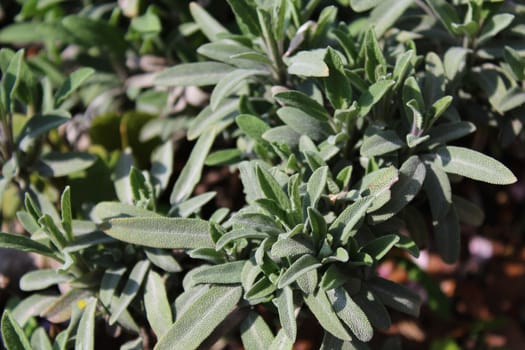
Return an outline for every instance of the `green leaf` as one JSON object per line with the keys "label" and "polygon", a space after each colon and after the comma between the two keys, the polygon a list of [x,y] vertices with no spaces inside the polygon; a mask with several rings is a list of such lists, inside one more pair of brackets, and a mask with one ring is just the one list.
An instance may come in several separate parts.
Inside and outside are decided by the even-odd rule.
{"label": "green leaf", "polygon": [[90,77],[96,72],[93,68],[86,67],[78,69],[69,76],[65,80],[55,94],[55,106],[59,106],[63,102],[76,90]]}
{"label": "green leaf", "polygon": [[303,110],[293,107],[282,107],[276,112],[281,120],[299,134],[306,135],[316,142],[324,139],[333,132],[326,119],[318,119],[315,115],[311,115]]}
{"label": "green leaf", "polygon": [[234,118],[238,115],[239,103],[238,99],[233,98],[227,100],[223,103],[214,111],[212,110],[210,106],[205,107],[196,117],[188,130],[187,138],[192,141],[205,132],[215,130],[216,134],[220,132],[234,121]]}
{"label": "green leaf", "polygon": [[102,48],[110,52],[114,55],[118,55],[118,58],[123,59],[126,48],[128,47],[124,37],[124,33],[120,29],[120,28],[111,24],[107,21],[101,19],[97,19],[86,16],[78,15],[70,15],[62,19],[62,24],[73,42],[78,44],[87,48],[93,47]]}
{"label": "green leaf", "polygon": [[51,343],[46,331],[43,327],[38,327],[33,333],[31,337],[31,347],[32,349],[41,350],[53,350]]}
{"label": "green leaf", "polygon": [[45,245],[44,245],[24,236],[13,234],[6,233],[0,232],[0,247],[4,248],[13,249],[26,252],[31,252],[50,257],[62,262],[62,258],[59,257],[57,253]]}
{"label": "green leaf", "polygon": [[23,327],[24,327],[29,320],[33,317],[38,316],[51,304],[55,302],[59,296],[46,294],[33,293],[24,299],[16,305],[12,311],[12,316],[15,321]]}
{"label": "green leaf", "polygon": [[2,72],[3,76],[1,81],[3,90],[2,93],[3,102],[7,111],[11,111],[11,108],[17,88],[20,82],[21,71],[22,63],[24,55],[24,50],[19,50],[11,59],[7,68],[5,72]]}
{"label": "green leaf", "polygon": [[277,287],[282,288],[294,282],[302,275],[312,270],[318,269],[321,265],[317,259],[310,255],[304,255],[298,259],[288,268],[285,271],[279,278]]}
{"label": "green leaf", "polygon": [[18,145],[22,150],[27,151],[29,147],[38,137],[51,130],[54,129],[68,121],[70,118],[58,115],[37,115],[33,117],[25,124],[23,129],[20,133],[17,140]]}
{"label": "green leaf", "polygon": [[460,23],[459,17],[453,6],[449,4],[446,0],[427,0],[427,2],[430,6],[435,14],[436,14],[438,18],[449,32],[450,34],[454,35],[455,33],[453,26],[454,23]]}
{"label": "green leaf", "polygon": [[43,43],[46,41],[65,41],[70,39],[68,34],[61,25],[62,24],[53,21],[45,22],[37,22],[32,21],[28,22],[24,22],[14,23],[3,28],[0,32],[0,42],[4,43],[29,44],[37,42],[38,43]]}
{"label": "green leaf", "polygon": [[506,112],[519,107],[525,104],[525,93],[521,87],[515,86],[506,91],[502,96],[499,96],[499,99],[494,103],[495,107],[500,114],[502,114]]}
{"label": "green leaf", "polygon": [[515,17],[514,15],[507,13],[503,13],[501,14],[497,14],[491,17],[484,23],[483,28],[480,34],[477,38],[477,44],[480,46],[502,31],[506,28],[511,24]]}
{"label": "green leaf", "polygon": [[271,129],[264,133],[263,139],[269,142],[278,144],[279,145],[283,144],[288,146],[289,148],[293,148],[297,146],[300,138],[300,133],[296,132],[294,129],[286,125],[278,126]]}
{"label": "green leaf", "polygon": [[397,234],[389,234],[377,238],[365,244],[360,250],[368,254],[377,261],[381,260],[390,250],[395,244],[399,242],[400,238]]}
{"label": "green leaf", "polygon": [[519,80],[525,80],[525,59],[521,57],[519,53],[515,50],[509,46],[505,46],[504,53],[505,61],[507,62],[518,79]]}
{"label": "green leaf", "polygon": [[447,79],[451,81],[458,77],[465,67],[467,55],[470,50],[462,47],[450,47],[446,52],[444,56],[444,61],[443,63]]}
{"label": "green leaf", "polygon": [[261,167],[257,166],[256,173],[260,188],[266,197],[275,201],[279,204],[281,208],[286,210],[290,208],[290,203],[289,199],[275,178],[269,173]]}
{"label": "green leaf", "polygon": [[73,240],[72,216],[70,187],[67,185],[62,194],[61,199],[61,208],[62,218],[61,223],[66,233],[66,235],[70,241]]}
{"label": "green leaf", "polygon": [[477,227],[481,226],[483,224],[485,217],[483,210],[478,206],[474,203],[468,200],[458,196],[453,195],[452,198],[457,214],[461,222]]}
{"label": "green leaf", "polygon": [[356,12],[362,12],[367,11],[375,7],[380,4],[383,0],[350,0],[349,3],[350,3],[350,7]]}
{"label": "green leaf", "polygon": [[351,235],[353,230],[356,226],[365,216],[367,210],[373,202],[374,198],[372,195],[367,197],[361,198],[359,199],[349,206],[348,206],[339,215],[329,227],[329,231],[337,238],[342,242],[346,242]]}
{"label": "green leaf", "polygon": [[177,318],[175,322],[164,336],[160,338],[154,350],[170,350],[178,348],[183,349],[196,349],[208,336],[228,315],[235,307],[240,299],[242,294],[242,287],[218,286],[214,286],[201,295],[181,314]]}
{"label": "green leaf", "polygon": [[433,162],[425,162],[427,169],[427,174],[425,178],[424,187],[428,198],[433,219],[438,219],[447,213],[452,202],[450,181],[449,181],[448,177],[441,166],[435,161]]}
{"label": "green leaf", "polygon": [[198,213],[202,207],[216,196],[216,192],[207,192],[191,198],[182,202],[175,207],[178,215],[182,217],[187,217],[194,213]]}
{"label": "green leaf", "polygon": [[209,224],[205,221],[199,219],[177,218],[163,218],[123,218],[111,219],[104,230],[108,235],[125,242],[141,245],[148,247],[173,249],[176,248],[182,249],[205,248],[203,247],[213,248],[214,246],[209,234]]}
{"label": "green leaf", "polygon": [[111,301],[122,278],[126,272],[128,268],[123,267],[119,268],[110,268],[104,271],[100,285],[99,295],[99,299],[103,305],[107,308],[109,308],[111,304]]}
{"label": "green leaf", "polygon": [[293,291],[289,286],[285,286],[279,293],[276,299],[276,305],[278,310],[279,318],[281,326],[284,330],[288,338],[293,342],[295,342],[297,331],[297,324],[295,314],[295,310],[293,299]]}
{"label": "green leaf", "polygon": [[97,302],[97,298],[91,298],[87,300],[87,305],[84,310],[78,326],[75,342],[75,350],[91,350],[95,349],[95,317]]}
{"label": "green leaf", "polygon": [[232,72],[235,68],[227,64],[216,62],[197,62],[182,64],[169,68],[159,73],[155,78],[155,84],[161,86],[198,86],[215,85],[228,74]]}
{"label": "green leaf", "polygon": [[65,153],[51,152],[41,156],[39,162],[37,165],[37,169],[41,176],[50,177],[59,177],[71,174],[72,173],[87,169],[93,165],[97,159],[97,156],[82,152],[71,152]]}
{"label": "green leaf", "polygon": [[240,114],[235,120],[239,128],[247,135],[251,138],[259,142],[264,141],[262,137],[263,134],[271,128],[263,121],[259,118],[255,116],[247,114]]}
{"label": "green leaf", "polygon": [[421,302],[420,298],[418,294],[404,286],[383,278],[377,277],[368,281],[368,284],[374,293],[380,297],[384,304],[404,313],[417,317],[419,313]]}
{"label": "green leaf", "polygon": [[308,242],[304,242],[298,239],[282,238],[272,245],[271,252],[272,257],[279,258],[284,258],[288,257],[293,258],[307,254],[314,255],[315,253],[313,248]]}
{"label": "green leaf", "polygon": [[237,91],[244,86],[243,82],[246,82],[250,78],[256,76],[263,75],[267,75],[270,73],[264,70],[246,69],[237,69],[225,75],[217,84],[213,90],[210,99],[210,105],[212,110],[216,110],[223,101],[229,96],[233,93]]}
{"label": "green leaf", "polygon": [[241,323],[240,328],[242,343],[245,350],[267,350],[270,346],[274,339],[272,332],[269,327],[261,316],[255,312],[250,312],[244,321]]}
{"label": "green leaf", "polygon": [[194,283],[206,284],[210,284],[214,285],[219,284],[235,284],[241,282],[241,274],[245,261],[235,261],[233,262],[228,262],[218,265],[211,266],[207,266],[203,267],[193,274],[192,279]]}
{"label": "green leaf", "polygon": [[399,149],[403,147],[403,143],[401,139],[397,136],[396,132],[392,130],[383,130],[373,126],[369,126],[366,130],[362,145],[361,146],[361,154],[366,157],[372,157],[385,154]]}
{"label": "green leaf", "polygon": [[141,286],[150,267],[150,262],[147,260],[142,260],[137,262],[131,271],[129,277],[124,286],[120,296],[118,298],[116,305],[112,305],[111,310],[111,316],[109,320],[109,324],[111,325],[115,323],[133,300],[137,294]]}
{"label": "green leaf", "polygon": [[229,34],[229,31],[225,28],[217,21],[205,10],[196,2],[191,2],[189,6],[190,12],[194,20],[197,24],[205,36],[211,41],[216,41],[221,34]]}
{"label": "green leaf", "polygon": [[352,339],[339,319],[324,291],[319,290],[314,294],[305,295],[304,299],[308,307],[313,314],[324,329],[336,337],[342,340],[350,340]]}
{"label": "green leaf", "polygon": [[422,163],[418,156],[410,156],[402,165],[399,171],[399,179],[392,188],[391,200],[386,205],[382,206],[379,210],[374,212],[373,221],[382,221],[391,217],[397,213],[415,198],[422,186],[426,175],[426,168],[423,162]]}
{"label": "green leaf", "polygon": [[367,316],[371,324],[375,327],[382,330],[386,330],[390,327],[391,323],[390,315],[384,305],[372,292],[368,290],[363,286],[360,290],[358,294],[352,296],[357,305],[362,309]]}
{"label": "green leaf", "polygon": [[144,293],[144,304],[148,321],[158,339],[165,334],[168,330],[173,321],[170,303],[169,303],[165,286],[164,281],[161,276],[152,270],[150,270],[147,277]]}
{"label": "green leaf", "polygon": [[[375,7],[370,14],[369,21],[370,25],[373,26],[374,32],[377,37],[381,37],[387,30],[393,26],[404,13],[412,4],[414,0],[385,0],[380,2],[379,6]],[[377,0],[373,0],[374,2]]]}
{"label": "green leaf", "polygon": [[218,251],[224,248],[228,244],[241,239],[262,240],[269,237],[268,233],[264,232],[257,231],[249,229],[241,229],[237,230],[233,230],[227,233],[220,237],[216,244],[215,249]]}
{"label": "green leaf", "polygon": [[168,141],[163,144],[157,148],[152,152],[151,159],[151,168],[150,173],[154,184],[160,186],[160,190],[165,190],[169,183],[171,176],[173,172],[173,160],[174,148],[173,143]]}
{"label": "green leaf", "polygon": [[244,34],[251,34],[255,36],[259,36],[261,32],[257,14],[256,11],[256,7],[252,1],[248,0],[227,0],[235,15],[236,22],[241,30]]}
{"label": "green leaf", "polygon": [[316,207],[317,203],[321,197],[322,193],[323,193],[326,186],[326,182],[328,177],[328,170],[329,172],[328,166],[323,166],[314,171],[310,177],[307,183],[308,205],[312,207]]}
{"label": "green leaf", "polygon": [[455,140],[467,135],[475,131],[476,129],[475,125],[470,122],[462,121],[460,122],[446,123],[442,124],[432,127],[428,133],[430,137],[430,143],[434,145],[442,144],[446,144],[447,142]]}
{"label": "green leaf", "polygon": [[343,350],[369,350],[369,347],[365,344],[362,343],[356,339],[352,339],[351,341],[344,341],[333,336],[329,333],[325,331],[319,350],[330,350],[334,349]]}
{"label": "green leaf", "polygon": [[101,222],[116,218],[135,217],[162,217],[161,215],[149,210],[144,209],[133,205],[116,202],[99,202],[95,207],[92,212],[92,216],[96,222]]}
{"label": "green leaf", "polygon": [[359,108],[360,106],[359,115],[362,117],[368,115],[374,105],[381,100],[381,99],[385,94],[395,83],[393,80],[381,80],[371,85],[359,98],[358,101]]}
{"label": "green leaf", "polygon": [[441,162],[443,168],[446,172],[465,176],[476,180],[483,181],[488,183],[502,185],[511,184],[517,181],[513,173],[506,167],[498,161],[479,152],[462,147],[450,146],[439,148],[436,152],[438,158]]}
{"label": "green leaf", "polygon": [[268,349],[271,350],[290,350],[293,348],[294,342],[293,340],[289,339],[284,329],[280,329],[272,343]]}
{"label": "green leaf", "polygon": [[32,349],[29,341],[25,335],[23,330],[13,318],[9,310],[5,310],[2,317],[1,324],[1,330],[3,343],[6,347],[7,350],[30,350]]}
{"label": "green leaf", "polygon": [[21,290],[26,291],[31,291],[45,289],[51,286],[69,281],[73,279],[73,277],[67,273],[56,270],[50,269],[38,269],[31,271],[27,272],[20,280],[19,285]]}
{"label": "green leaf", "polygon": [[170,204],[177,204],[186,199],[191,195],[195,186],[199,183],[201,176],[205,160],[216,136],[214,130],[212,130],[202,134],[193,148],[190,156],[186,164],[180,174],[174,186],[170,196]]}
{"label": "green leaf", "polygon": [[349,107],[349,104],[352,99],[352,91],[350,82],[345,73],[343,62],[338,52],[329,47],[326,52],[325,61],[329,68],[329,76],[324,81],[325,88],[327,97],[334,108],[339,109],[344,109]]}
{"label": "green leaf", "polygon": [[293,90],[278,92],[272,96],[282,105],[299,109],[303,111],[309,115],[314,117],[320,120],[326,120],[328,121],[330,117],[324,107],[320,104],[314,99],[302,92]]}
{"label": "green leaf", "polygon": [[355,303],[345,289],[341,286],[327,291],[327,295],[335,311],[340,319],[349,327],[352,332],[360,341],[367,342],[371,340],[373,335],[373,329],[371,324],[363,310]]}
{"label": "green leaf", "polygon": [[290,58],[288,64],[288,73],[295,75],[309,77],[329,77],[329,69],[328,65],[324,62],[325,50],[323,49],[315,49],[317,50],[302,51],[295,55]]}
{"label": "green leaf", "polygon": [[460,232],[459,219],[456,211],[453,205],[451,205],[447,213],[440,218],[434,219],[433,223],[434,229],[434,242],[437,250],[444,262],[451,264],[457,262],[459,258],[461,249],[460,240]]}
{"label": "green leaf", "polygon": [[57,323],[61,323],[73,318],[74,314],[73,308],[71,306],[84,299],[88,298],[94,294],[90,291],[81,289],[72,289],[67,292],[63,294],[47,307],[40,315],[40,317],[46,317],[50,322]]}
{"label": "green leaf", "polygon": [[205,161],[205,165],[210,166],[226,165],[230,165],[235,164],[241,161],[242,153],[238,148],[234,148],[232,149],[228,149],[216,151],[209,154]]}

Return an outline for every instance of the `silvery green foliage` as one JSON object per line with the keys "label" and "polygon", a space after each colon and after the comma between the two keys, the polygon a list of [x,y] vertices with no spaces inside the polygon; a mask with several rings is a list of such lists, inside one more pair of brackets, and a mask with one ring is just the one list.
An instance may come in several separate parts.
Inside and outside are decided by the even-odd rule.
{"label": "silvery green foliage", "polygon": [[[464,106],[477,98],[467,77],[480,76],[491,84],[488,101],[482,101],[487,114],[508,117],[522,108],[524,60],[510,45],[498,53],[485,45],[513,24],[507,8],[472,0],[462,12],[445,1],[338,1],[363,15],[366,21],[338,22],[337,6],[317,7],[319,1],[279,0],[261,1],[229,0],[239,31],[227,29],[196,2],[189,5],[194,24],[209,41],[197,49],[203,60],[176,65],[159,73],[154,80],[157,87],[188,86],[212,86],[209,104],[196,115],[186,135],[197,143],[171,190],[168,209],[159,207],[159,198],[167,188],[172,167],[169,145],[154,154],[154,161],[164,166],[141,172],[121,158],[116,192],[120,201],[96,204],[89,221],[76,221],[71,218],[68,189],[62,194],[62,215],[46,213],[29,195],[19,218],[31,237],[1,234],[0,245],[46,255],[62,264],[60,269],[31,272],[22,279],[22,287],[31,292],[65,282],[73,288],[64,295],[33,294],[34,304],[23,303],[2,318],[2,337],[13,339],[13,347],[24,348],[29,341],[19,329],[30,316],[39,315],[55,322],[70,319],[69,327],[57,336],[54,347],[65,348],[72,338],[90,348],[97,316],[138,336],[122,348],[140,348],[139,325],[142,313],[158,339],[156,349],[195,348],[208,345],[233,327],[239,330],[246,349],[291,349],[298,333],[297,319],[307,308],[325,332],[321,349],[367,348],[376,328],[385,330],[390,326],[389,308],[418,317],[422,300],[413,290],[378,276],[375,268],[392,249],[400,249],[415,257],[430,244],[446,262],[456,262],[460,251],[460,220],[479,225],[483,215],[474,204],[453,194],[450,176],[460,176],[503,186],[517,180],[502,163],[480,152],[452,144],[477,129],[463,114]],[[213,192],[192,196],[205,165],[228,164],[239,171],[245,194],[245,206],[234,214],[220,208],[206,221],[198,216],[199,209],[215,197]],[[433,52],[415,40],[428,31],[436,33],[431,40],[455,43],[442,52]],[[394,26],[408,12],[422,20],[417,29]],[[280,327],[277,333],[256,310],[273,310]],[[235,139],[237,148],[212,151],[216,138]],[[425,236],[427,229],[418,217],[431,216],[433,235]],[[51,343],[41,332],[34,334],[34,342]],[[174,278],[183,290],[174,290],[165,280]],[[483,64],[486,57],[499,59],[500,66]],[[68,92],[58,92],[57,101],[68,97]],[[74,76],[81,80],[86,71]]]}

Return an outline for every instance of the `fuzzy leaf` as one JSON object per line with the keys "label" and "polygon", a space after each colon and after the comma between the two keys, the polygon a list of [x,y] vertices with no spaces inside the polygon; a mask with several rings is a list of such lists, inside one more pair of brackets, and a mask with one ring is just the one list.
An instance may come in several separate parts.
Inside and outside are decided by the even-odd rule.
{"label": "fuzzy leaf", "polygon": [[310,115],[303,110],[293,107],[282,107],[276,112],[281,120],[299,134],[306,135],[316,142],[327,137],[332,132],[327,120],[319,119],[314,115]]}
{"label": "fuzzy leaf", "polygon": [[103,231],[109,235],[117,239],[130,243],[157,248],[177,248],[181,249],[204,248],[213,248],[214,246],[209,234],[209,224],[205,221],[198,219],[176,218],[163,218],[123,218],[111,219]]}
{"label": "fuzzy leaf", "polygon": [[81,318],[79,322],[78,328],[75,341],[75,350],[93,350],[95,347],[95,317],[97,302],[97,298],[91,298],[87,301],[87,305],[84,310]]}
{"label": "fuzzy leaf", "polygon": [[476,180],[483,181],[488,183],[502,185],[511,184],[517,181],[513,173],[506,167],[498,161],[479,152],[467,148],[452,146],[446,146],[438,149],[436,153],[441,163],[443,168],[446,172],[465,176]]}
{"label": "fuzzy leaf", "polygon": [[360,96],[358,100],[358,104],[360,108],[359,112],[359,116],[363,117],[367,115],[375,104],[380,101],[385,94],[395,83],[393,80],[380,80],[373,84]]}
{"label": "fuzzy leaf", "polygon": [[210,105],[212,110],[216,110],[223,101],[230,95],[237,91],[244,86],[242,84],[252,77],[262,75],[267,75],[270,73],[264,70],[244,69],[237,69],[225,75],[217,84],[213,90],[210,99]]}
{"label": "fuzzy leaf", "polygon": [[243,268],[245,264],[245,261],[237,261],[233,262],[227,262],[219,265],[209,266],[203,267],[192,276],[194,283],[213,284],[233,284],[241,282],[241,273]]}
{"label": "fuzzy leaf", "polygon": [[177,204],[189,197],[200,180],[203,167],[206,158],[215,138],[215,131],[213,130],[208,132],[203,133],[193,148],[190,156],[186,164],[180,174],[174,186],[170,196],[170,204]]}
{"label": "fuzzy leaf", "polygon": [[19,136],[17,141],[19,146],[22,150],[27,151],[32,142],[40,136],[49,131],[56,128],[71,119],[64,116],[49,114],[51,115],[37,115],[31,118],[25,125]]}
{"label": "fuzzy leaf", "polygon": [[308,307],[313,314],[324,329],[336,337],[342,340],[350,340],[352,339],[337,316],[333,308],[324,291],[318,289],[317,293],[304,296],[304,299]]}
{"label": "fuzzy leaf", "polygon": [[29,238],[21,235],[0,232],[0,247],[4,248],[20,250],[26,252],[31,252],[50,257],[61,261],[56,252],[55,252],[48,247]]}
{"label": "fuzzy leaf", "polygon": [[116,305],[112,305],[111,316],[109,320],[109,324],[111,325],[115,323],[133,300],[137,294],[141,286],[150,267],[150,262],[147,260],[142,260],[137,262],[131,271],[128,279],[116,303]]}
{"label": "fuzzy leaf", "polygon": [[20,280],[19,285],[21,290],[26,291],[31,291],[45,289],[51,286],[69,281],[74,278],[67,273],[52,269],[38,269],[31,271],[27,272]]}
{"label": "fuzzy leaf", "polygon": [[[375,34],[378,38],[382,36],[389,28],[393,26],[396,22],[403,14],[406,10],[413,2],[413,0],[384,0],[380,2],[379,6],[375,7],[370,14],[369,21],[370,25],[373,27]],[[375,0],[371,1],[375,3]]]}
{"label": "fuzzy leaf", "polygon": [[216,41],[221,34],[229,34],[228,30],[221,25],[218,21],[205,10],[196,2],[191,2],[189,6],[190,12],[194,20],[197,24],[205,36],[211,41]]}
{"label": "fuzzy leaf", "polygon": [[361,154],[366,157],[372,157],[385,154],[399,149],[403,147],[403,143],[401,139],[397,136],[396,132],[392,130],[383,130],[372,126],[367,128],[365,132],[365,136],[361,148]]}
{"label": "fuzzy leaf", "polygon": [[492,16],[484,23],[483,28],[480,34],[477,38],[478,45],[482,45],[500,32],[502,31],[510,25],[515,17],[514,15],[507,13],[495,14],[497,15]]}
{"label": "fuzzy leaf", "polygon": [[162,337],[168,330],[173,321],[171,309],[168,299],[166,289],[164,283],[165,283],[161,276],[152,270],[150,270],[147,277],[144,294],[144,304],[148,321],[152,328],[158,338]]}
{"label": "fuzzy leaf", "polygon": [[328,171],[329,171],[327,166],[323,166],[312,173],[307,183],[308,205],[314,207],[315,207],[324,190],[328,176]]}
{"label": "fuzzy leaf", "polygon": [[384,304],[397,310],[408,314],[417,317],[419,313],[421,302],[420,298],[417,293],[401,285],[386,279],[377,277],[370,280],[368,284],[374,293],[380,297]]}
{"label": "fuzzy leaf", "polygon": [[380,209],[374,213],[373,220],[376,221],[382,221],[391,217],[397,213],[415,198],[422,186],[426,173],[426,169],[424,163],[420,161],[419,156],[412,156],[402,164],[399,173],[399,179],[392,188],[392,199]]}
{"label": "fuzzy leaf", "polygon": [[57,91],[55,95],[55,105],[58,106],[64,101],[76,90],[90,77],[95,73],[94,69],[89,67],[86,67],[78,69],[69,76],[65,80]]}
{"label": "fuzzy leaf", "polygon": [[225,76],[233,71],[235,68],[227,64],[216,62],[198,62],[194,63],[188,63],[177,65],[174,67],[166,69],[158,74],[155,79],[155,84],[161,86],[198,86],[215,85]]}
{"label": "fuzzy leaf", "polygon": [[261,316],[255,312],[250,312],[244,321],[241,323],[240,328],[242,342],[245,350],[267,350],[270,346],[274,339],[272,332],[269,327]]}
{"label": "fuzzy leaf", "polygon": [[234,309],[241,297],[242,291],[242,287],[220,286],[214,286],[201,295],[181,314],[177,318],[175,322],[164,336],[160,338],[154,349],[157,350],[170,350],[178,348],[183,349],[196,349],[228,315]]}
{"label": "fuzzy leaf", "polygon": [[32,349],[29,341],[25,335],[23,330],[13,318],[9,310],[5,310],[2,317],[1,322],[1,330],[3,343],[8,350],[30,350]]}
{"label": "fuzzy leaf", "polygon": [[361,198],[346,208],[334,221],[329,228],[330,232],[341,241],[344,242],[351,236],[352,231],[356,226],[365,216],[367,210],[373,202],[374,198],[372,195],[367,197]]}
{"label": "fuzzy leaf", "polygon": [[368,254],[377,261],[381,260],[400,239],[398,235],[394,234],[389,234],[377,238],[369,242],[362,247],[360,251],[362,251]]}
{"label": "fuzzy leaf", "polygon": [[304,255],[295,261],[280,277],[278,281],[278,288],[282,288],[292,283],[298,279],[302,275],[321,266],[321,264],[317,259],[310,255]]}
{"label": "fuzzy leaf", "polygon": [[434,231],[434,242],[437,250],[444,262],[451,264],[457,262],[459,258],[461,246],[460,243],[460,232],[459,219],[453,205],[451,205],[447,213],[443,216],[433,221]]}
{"label": "fuzzy leaf", "polygon": [[288,73],[290,74],[309,77],[329,77],[329,68],[324,61],[325,51],[324,49],[318,49],[316,50],[306,51],[302,51],[290,58],[288,66]]}
{"label": "fuzzy leaf", "polygon": [[41,157],[37,166],[38,171],[42,176],[49,177],[60,177],[89,168],[96,161],[97,157],[88,153],[80,152],[70,152],[66,153],[50,152]]}
{"label": "fuzzy leaf", "polygon": [[296,319],[294,311],[293,292],[289,286],[284,286],[286,287],[282,288],[276,300],[276,305],[278,310],[279,318],[281,325],[285,332],[288,338],[294,342],[296,338],[297,330],[297,326]]}
{"label": "fuzzy leaf", "polygon": [[327,295],[332,304],[333,307],[338,316],[350,329],[355,336],[360,340],[364,342],[370,341],[373,335],[373,329],[366,315],[360,307],[355,303],[347,292],[343,287],[338,287],[328,291]]}
{"label": "fuzzy leaf", "polygon": [[234,98],[225,100],[215,111],[209,105],[202,110],[193,121],[188,130],[187,137],[190,140],[194,140],[206,132],[210,133],[213,129],[217,134],[229,125],[234,122],[234,118],[238,115],[238,110],[239,100]]}

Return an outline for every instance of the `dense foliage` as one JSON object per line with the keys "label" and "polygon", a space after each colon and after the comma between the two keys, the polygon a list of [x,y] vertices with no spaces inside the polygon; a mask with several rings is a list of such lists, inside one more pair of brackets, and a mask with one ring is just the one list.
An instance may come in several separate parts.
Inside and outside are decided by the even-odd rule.
{"label": "dense foliage", "polygon": [[[517,181],[512,172],[495,158],[471,147],[465,138],[479,127],[498,128],[500,137],[490,151],[495,152],[523,138],[525,7],[510,1],[458,0],[319,1],[315,0],[236,0],[205,2],[86,1],[82,2],[31,0],[2,4],[4,17],[12,22],[0,29],[0,68],[1,174],[2,225],[0,246],[48,256],[46,267],[27,272],[19,281],[26,297],[2,313],[2,339],[7,349],[94,349],[96,339],[115,338],[122,349],[190,349],[211,347],[219,338],[239,334],[245,349],[292,349],[303,319],[312,317],[324,331],[321,349],[366,349],[376,329],[387,330],[392,322],[387,307],[417,317],[421,306],[420,295],[407,286],[382,278],[375,269],[387,254],[418,257],[421,249],[435,249],[446,263],[454,263],[460,256],[460,222],[480,226],[484,214],[475,204],[453,192],[454,185],[465,177],[502,186]],[[205,183],[203,176],[223,169],[240,178],[243,194],[236,194],[234,187],[219,190]],[[50,335],[42,320],[58,325],[58,334]],[[217,190],[230,199],[228,209],[217,200]],[[386,349],[400,345],[387,340]]]}

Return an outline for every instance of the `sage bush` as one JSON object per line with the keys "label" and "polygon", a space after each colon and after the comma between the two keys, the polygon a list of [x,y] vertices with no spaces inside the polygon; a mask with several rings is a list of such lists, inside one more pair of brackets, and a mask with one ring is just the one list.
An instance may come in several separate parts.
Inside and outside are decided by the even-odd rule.
{"label": "sage bush", "polygon": [[[376,267],[392,250],[408,261],[423,249],[435,250],[447,264],[458,261],[461,250],[460,222],[481,226],[484,213],[473,203],[457,194],[455,190],[464,177],[496,185],[508,185],[518,180],[506,166],[492,156],[508,145],[523,142],[525,6],[510,1],[458,0],[368,0],[234,0],[207,2],[84,1],[82,6],[63,1],[35,1],[2,5],[13,21],[0,30],[0,52],[1,192],[4,233],[0,234],[0,246],[43,255],[53,263],[22,275],[19,285],[25,296],[2,313],[2,340],[7,349],[96,349],[111,337],[121,349],[208,349],[221,338],[239,336],[244,349],[292,349],[305,319],[312,318],[322,331],[321,349],[367,349],[376,330],[387,330],[391,324],[390,309],[418,317],[422,301],[417,290],[379,276]],[[224,168],[242,181],[242,201],[227,208],[214,203],[216,192],[203,184],[204,174]],[[471,147],[467,136],[479,129],[496,128],[500,136],[487,153]],[[57,334],[49,333],[44,321],[57,325]],[[398,342],[387,340],[383,348],[400,348]],[[186,160],[178,150],[191,146]],[[240,196],[225,188],[233,203]]]}

